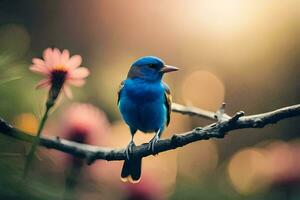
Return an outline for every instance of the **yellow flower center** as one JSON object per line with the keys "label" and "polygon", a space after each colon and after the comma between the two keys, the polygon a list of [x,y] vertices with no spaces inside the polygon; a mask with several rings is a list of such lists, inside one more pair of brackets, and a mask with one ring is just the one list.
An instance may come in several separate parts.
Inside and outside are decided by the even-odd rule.
{"label": "yellow flower center", "polygon": [[67,70],[66,66],[62,65],[57,65],[53,67],[53,70],[58,71],[62,71],[66,72]]}

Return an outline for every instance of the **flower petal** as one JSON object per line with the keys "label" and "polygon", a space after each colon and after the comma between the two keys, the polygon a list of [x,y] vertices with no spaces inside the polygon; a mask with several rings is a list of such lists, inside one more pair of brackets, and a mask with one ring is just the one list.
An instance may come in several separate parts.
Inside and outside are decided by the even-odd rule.
{"label": "flower petal", "polygon": [[37,58],[33,58],[32,61],[33,64],[41,66],[45,66],[45,64],[44,60]]}
{"label": "flower petal", "polygon": [[68,78],[73,79],[79,79],[86,78],[90,73],[88,69],[84,67],[81,67],[76,69],[70,73],[70,77]]}
{"label": "flower petal", "polygon": [[37,89],[44,88],[48,86],[50,86],[50,84],[51,80],[49,79],[44,79],[39,82],[38,83],[36,86]]}
{"label": "flower petal", "polygon": [[44,49],[43,56],[45,63],[48,68],[53,67],[53,50],[51,48],[47,48],[45,51]]}
{"label": "flower petal", "polygon": [[50,48],[48,48],[44,50],[43,54],[43,58],[45,61],[49,60],[52,56],[52,49]]}
{"label": "flower petal", "polygon": [[85,80],[81,79],[68,79],[67,82],[71,85],[79,87],[85,84]]}
{"label": "flower petal", "polygon": [[49,74],[49,70],[45,67],[40,66],[36,65],[31,65],[31,67],[29,69],[34,72],[42,74],[47,75]]}
{"label": "flower petal", "polygon": [[80,55],[75,55],[73,56],[69,59],[69,60],[66,65],[71,69],[75,69],[75,68],[79,67],[82,62],[82,59]]}
{"label": "flower petal", "polygon": [[53,50],[52,61],[53,61],[52,65],[53,63],[53,67],[60,65],[61,65],[60,60],[61,53],[59,49],[55,48]]}
{"label": "flower petal", "polygon": [[66,65],[69,59],[70,55],[69,51],[65,49],[64,49],[61,54],[61,63],[62,65]]}
{"label": "flower petal", "polygon": [[72,91],[71,91],[70,87],[65,85],[63,88],[63,90],[66,95],[69,99],[72,99],[73,97]]}

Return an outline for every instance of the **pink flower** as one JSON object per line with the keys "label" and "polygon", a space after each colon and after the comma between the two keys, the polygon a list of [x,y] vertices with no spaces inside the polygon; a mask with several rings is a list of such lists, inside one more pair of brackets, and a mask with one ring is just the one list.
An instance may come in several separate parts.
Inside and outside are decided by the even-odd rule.
{"label": "pink flower", "polygon": [[53,48],[47,48],[43,53],[43,59],[37,58],[32,59],[33,64],[31,65],[30,70],[32,71],[46,76],[46,78],[42,80],[37,84],[37,88],[49,88],[56,87],[63,90],[67,97],[72,98],[72,93],[68,85],[78,86],[76,87],[82,86],[85,82],[84,78],[86,78],[89,74],[89,70],[84,67],[78,67],[82,64],[82,59],[80,55],[75,55],[70,57],[70,54],[68,50],[64,50],[61,52],[58,48],[51,49]]}
{"label": "pink flower", "polygon": [[148,174],[148,176],[143,177],[139,183],[135,184],[125,184],[123,185],[126,198],[124,199],[137,200],[161,200],[165,199],[164,194],[165,194],[160,184],[159,179],[156,179]]}
{"label": "pink flower", "polygon": [[283,142],[282,142],[275,143],[269,147],[268,157],[267,157],[269,162],[272,167],[269,171],[272,180],[274,185],[286,185],[299,184],[300,182],[300,159],[299,157],[300,153],[300,149],[299,144],[287,143]]}
{"label": "pink flower", "polygon": [[[104,146],[107,142],[107,137],[109,133],[110,129],[110,124],[107,118],[105,113],[101,110],[90,104],[80,103],[73,103],[62,111],[62,115],[59,117],[59,121],[57,120],[51,121],[47,128],[47,133],[52,134],[61,138],[76,142],[81,143],[99,146]],[[56,151],[50,152],[50,156],[55,162],[59,167],[55,169],[65,169],[69,167],[80,160],[72,156],[62,152]],[[97,171],[100,169],[98,168],[95,170],[94,166],[97,167],[101,162],[99,161],[89,167],[89,172],[93,173],[93,170]],[[49,155],[49,151],[45,151],[45,155]]]}
{"label": "pink flower", "polygon": [[61,137],[70,140],[81,143],[91,144],[92,145],[96,145],[103,144],[103,140],[107,134],[109,127],[109,123],[104,112],[101,111],[97,108],[90,104],[77,103],[73,103],[72,105],[65,110],[60,123],[61,129]]}

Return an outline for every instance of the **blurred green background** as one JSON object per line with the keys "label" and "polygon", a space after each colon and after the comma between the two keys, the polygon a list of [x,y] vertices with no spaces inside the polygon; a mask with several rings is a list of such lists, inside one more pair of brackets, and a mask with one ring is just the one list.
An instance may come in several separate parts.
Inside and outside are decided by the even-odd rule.
{"label": "blurred green background", "polygon": [[[71,100],[63,98],[51,116],[44,134],[61,135],[59,129],[53,132],[65,108],[75,101],[93,104],[105,112],[109,122],[109,129],[106,134],[106,140],[101,142],[102,146],[117,147],[125,147],[130,137],[127,127],[121,120],[116,104],[119,82],[124,79],[132,62],[140,56],[153,55],[160,57],[168,64],[179,67],[180,71],[164,78],[171,88],[174,102],[195,106],[215,112],[224,100],[227,104],[227,113],[232,114],[242,109],[248,114],[261,113],[300,102],[300,2],[296,0],[188,0],[184,1],[176,0],[151,1],[143,0],[122,1],[88,0],[42,0],[0,0],[0,116],[23,130],[34,133],[42,113],[47,90],[35,90],[35,85],[41,77],[29,71],[32,57],[41,57],[43,50],[49,47],[56,47],[60,49],[69,49],[72,55],[78,54],[83,57],[83,66],[88,67],[91,73],[84,88],[72,88],[75,97]],[[260,130],[253,129],[237,131],[221,140],[201,141],[179,149],[143,159],[143,179],[149,182],[145,190],[155,193],[154,189],[160,191],[159,197],[148,197],[148,199],[205,199],[209,200],[230,199],[272,200],[299,199],[300,167],[299,118],[286,120]],[[54,150],[40,149],[28,183],[21,182],[21,178],[26,153],[31,145],[0,135],[0,199],[65,199],[65,177],[68,166],[57,162],[58,155]],[[92,167],[84,166],[80,174],[79,182],[73,190],[70,199],[135,199],[127,196],[130,186],[121,183],[118,176],[121,169],[121,162],[98,161]],[[207,120],[183,116],[173,113],[170,126],[164,136],[187,131],[197,126],[203,126],[209,124]],[[152,136],[137,134],[137,143],[147,142]]]}

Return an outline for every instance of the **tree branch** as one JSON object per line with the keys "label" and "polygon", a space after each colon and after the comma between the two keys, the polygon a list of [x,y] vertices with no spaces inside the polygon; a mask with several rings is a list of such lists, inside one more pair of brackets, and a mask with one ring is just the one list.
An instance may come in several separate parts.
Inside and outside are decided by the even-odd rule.
{"label": "tree branch", "polygon": [[[225,104],[223,104],[219,111],[215,113],[192,107],[186,107],[175,103],[172,107],[173,112],[211,119],[217,119],[217,122],[204,127],[198,127],[188,132],[174,135],[167,139],[159,140],[155,146],[156,152],[154,153],[158,153],[178,148],[199,140],[206,140],[212,138],[223,138],[229,132],[233,130],[248,128],[262,128],[267,125],[272,124],[284,119],[300,116],[300,104],[282,108],[277,110],[265,113],[254,115],[244,116],[244,111],[237,112],[232,118],[225,113]],[[123,160],[126,158],[125,149],[116,149],[100,147],[77,143],[55,137],[41,137],[39,144],[44,147],[61,151],[86,160],[90,164],[99,159],[111,161],[112,160]],[[35,136],[30,135],[15,128],[2,119],[0,117],[0,132],[6,135],[23,141],[32,142],[34,141]],[[148,143],[147,143],[133,147],[132,156],[139,157],[144,157],[154,154],[148,148]]]}
{"label": "tree branch", "polygon": [[202,109],[190,106],[184,106],[176,103],[172,103],[172,111],[175,112],[185,115],[200,117],[212,120],[216,120],[216,113],[210,111],[202,110]]}

